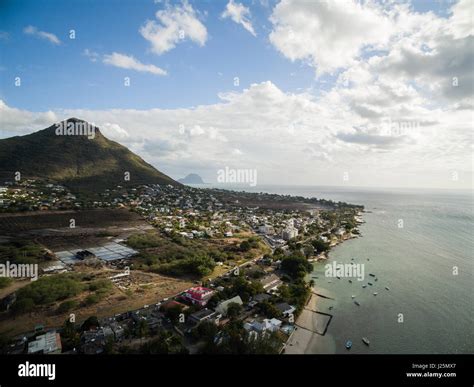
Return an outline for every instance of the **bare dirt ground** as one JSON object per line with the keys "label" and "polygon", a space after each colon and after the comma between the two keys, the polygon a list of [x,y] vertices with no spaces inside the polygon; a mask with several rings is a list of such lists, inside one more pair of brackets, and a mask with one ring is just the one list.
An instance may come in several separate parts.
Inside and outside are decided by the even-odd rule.
{"label": "bare dirt ground", "polygon": [[97,231],[99,229],[137,227],[146,223],[141,216],[125,209],[93,209],[95,210],[72,211],[38,211],[34,212],[0,213],[0,235],[6,235],[21,236],[21,234],[36,230],[39,235],[58,232],[63,229],[74,230],[70,228],[70,220],[74,218],[76,229],[82,229],[93,228]]}
{"label": "bare dirt ground", "polygon": [[[102,318],[129,311],[138,309],[146,305],[154,304],[185,290],[194,284],[190,281],[173,278],[151,273],[131,271],[129,282],[131,282],[127,288],[122,289],[115,285],[107,296],[96,304],[89,306],[81,306],[61,315],[55,312],[59,303],[41,308],[32,313],[28,313],[17,317],[4,316],[0,320],[0,333],[11,337],[24,332],[32,331],[36,325],[41,324],[48,328],[56,328],[62,326],[65,320],[69,317],[70,313],[74,313],[77,322],[81,322],[91,316]],[[96,269],[80,267],[77,271],[93,275],[96,279],[109,277],[122,272],[105,268]],[[84,292],[74,298],[80,305],[90,292]]]}

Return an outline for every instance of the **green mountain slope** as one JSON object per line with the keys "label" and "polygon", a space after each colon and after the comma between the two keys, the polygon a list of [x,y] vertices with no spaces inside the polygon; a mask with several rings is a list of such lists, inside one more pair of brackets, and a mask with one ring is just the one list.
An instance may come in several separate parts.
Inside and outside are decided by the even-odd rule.
{"label": "green mountain slope", "polygon": [[[94,138],[90,138],[86,135],[57,135],[56,124],[50,127],[28,135],[9,138],[0,140],[0,178],[12,180],[16,171],[21,173],[22,178],[43,178],[53,180],[67,185],[72,191],[97,193],[117,185],[125,186],[151,183],[180,185],[176,181],[156,169],[125,147],[104,137],[98,128],[94,127]],[[66,123],[88,123],[75,118],[69,118]],[[126,181],[125,176],[127,171],[130,176],[130,181]]]}

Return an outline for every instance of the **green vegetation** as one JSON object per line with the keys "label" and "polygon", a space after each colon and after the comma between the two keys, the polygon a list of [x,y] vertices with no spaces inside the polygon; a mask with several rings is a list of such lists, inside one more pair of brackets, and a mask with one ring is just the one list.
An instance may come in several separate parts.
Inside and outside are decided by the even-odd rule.
{"label": "green vegetation", "polygon": [[276,333],[261,335],[252,338],[249,333],[243,328],[243,322],[236,320],[231,320],[217,335],[217,341],[214,337],[204,336],[205,344],[200,351],[205,354],[235,354],[239,355],[252,354],[278,354],[282,347],[283,341]]}
{"label": "green vegetation", "polygon": [[281,262],[281,267],[282,271],[289,275],[293,279],[300,279],[305,277],[308,272],[309,274],[312,270],[312,265],[305,257],[298,253],[293,253],[293,254],[283,258]]}
{"label": "green vegetation", "polygon": [[246,280],[241,271],[241,275],[225,280],[221,279],[216,280],[215,283],[218,287],[220,285],[224,286],[224,290],[220,292],[214,294],[212,298],[208,301],[208,307],[212,308],[216,307],[219,302],[229,299],[238,295],[244,302],[248,302],[250,298],[264,291],[263,286],[259,281]]}
{"label": "green vegetation", "polygon": [[83,306],[88,306],[96,303],[103,299],[112,289],[113,286],[110,280],[105,280],[101,279],[90,282],[90,276],[73,273],[65,273],[52,276],[42,277],[17,291],[17,299],[12,306],[12,312],[16,314],[29,312],[36,306],[52,304],[58,301],[63,301],[56,309],[56,313],[60,314],[68,311],[78,306],[78,301],[71,299],[84,291],[92,291],[84,300]]}
{"label": "green vegetation", "polygon": [[311,290],[310,286],[302,279],[300,279],[287,285],[281,286],[279,290],[279,302],[285,302],[296,307],[296,314],[298,315],[303,309],[310,294]]}
{"label": "green vegetation", "polygon": [[260,303],[259,302],[258,307],[259,311],[268,318],[279,318],[281,317],[281,313],[279,309],[273,304],[267,301],[264,301]]}
{"label": "green vegetation", "polygon": [[77,307],[78,306],[78,302],[74,300],[68,300],[63,302],[58,306],[57,311],[58,314],[62,314],[67,312]]}
{"label": "green vegetation", "polygon": [[145,234],[136,234],[132,235],[128,238],[127,243],[129,246],[135,249],[141,249],[148,248],[161,247],[165,244],[165,240],[155,233],[147,233]]}
{"label": "green vegetation", "polygon": [[4,263],[8,260],[10,263],[21,264],[37,264],[46,260],[51,259],[42,247],[34,242],[21,240],[17,240],[9,243],[0,245],[0,263]]}
{"label": "green vegetation", "polygon": [[233,302],[229,304],[227,308],[227,316],[232,319],[238,317],[242,311],[243,309],[242,305]]}
{"label": "green vegetation", "polygon": [[75,275],[65,273],[49,277],[42,277],[28,285],[20,289],[17,293],[17,300],[15,304],[27,300],[31,300],[36,305],[45,305],[77,295],[84,288]]}
{"label": "green vegetation", "polygon": [[7,277],[0,277],[0,289],[8,287],[13,281],[11,278]]}
{"label": "green vegetation", "polygon": [[330,247],[330,244],[321,240],[313,240],[311,243],[318,253],[320,253],[328,251]]}
{"label": "green vegetation", "polygon": [[189,275],[196,276],[200,278],[207,275],[211,274],[215,266],[215,262],[210,257],[203,255],[195,255],[195,256],[170,263],[164,264],[159,266],[155,271],[159,273],[171,275],[176,276],[180,276]]}
{"label": "green vegetation", "polygon": [[[24,136],[18,136],[0,140],[0,164],[3,171],[22,171],[22,178],[30,177],[37,177],[54,180],[63,183],[75,191],[98,193],[117,185],[152,183],[177,185],[175,181],[162,173],[123,146],[106,138],[97,130],[94,139],[90,139],[85,136],[59,136],[55,134],[56,126],[54,125],[46,129]],[[130,182],[123,181],[123,171],[129,171],[132,178]],[[69,119],[69,121],[82,121],[75,119]],[[56,160],[61,160],[60,164]]]}

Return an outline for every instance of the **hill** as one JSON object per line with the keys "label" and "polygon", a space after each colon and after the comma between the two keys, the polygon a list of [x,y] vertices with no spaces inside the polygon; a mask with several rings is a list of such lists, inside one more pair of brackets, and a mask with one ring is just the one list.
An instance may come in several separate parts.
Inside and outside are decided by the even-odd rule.
{"label": "hill", "polygon": [[68,186],[72,191],[87,193],[98,193],[118,185],[122,186],[154,183],[163,184],[180,185],[176,181],[156,169],[125,147],[116,142],[109,140],[101,133],[99,128],[77,118],[71,118],[61,122],[62,126],[55,124],[45,129],[23,136],[17,136],[0,140],[0,178],[13,180],[15,172],[19,171],[22,178],[39,178],[51,180]]}

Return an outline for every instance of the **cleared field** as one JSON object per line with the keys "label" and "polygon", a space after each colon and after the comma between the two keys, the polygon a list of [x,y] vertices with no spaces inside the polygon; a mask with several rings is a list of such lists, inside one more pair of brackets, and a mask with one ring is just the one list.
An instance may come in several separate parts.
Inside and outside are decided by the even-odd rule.
{"label": "cleared field", "polygon": [[121,227],[136,227],[145,223],[142,217],[135,213],[122,209],[94,209],[96,210],[72,211],[44,211],[21,213],[6,213],[0,214],[0,234],[7,235],[16,235],[19,233],[35,230],[54,229],[70,229],[70,220],[74,219],[76,228],[98,228]]}
{"label": "cleared field", "polygon": [[[130,283],[126,290],[114,285],[110,293],[96,304],[88,306],[81,306],[62,314],[55,313],[60,303],[49,305],[36,309],[32,312],[13,317],[4,314],[0,315],[0,334],[10,337],[33,330],[36,325],[41,324],[48,328],[56,328],[61,326],[71,313],[75,314],[77,322],[81,322],[91,316],[106,317],[132,310],[136,310],[146,305],[150,305],[181,292],[192,286],[193,282],[164,276],[157,274],[131,271],[130,276]],[[95,279],[108,278],[121,272],[104,268],[97,270],[86,267],[78,267],[78,272],[87,273],[95,277]],[[80,305],[89,293],[85,292],[74,298]]]}

